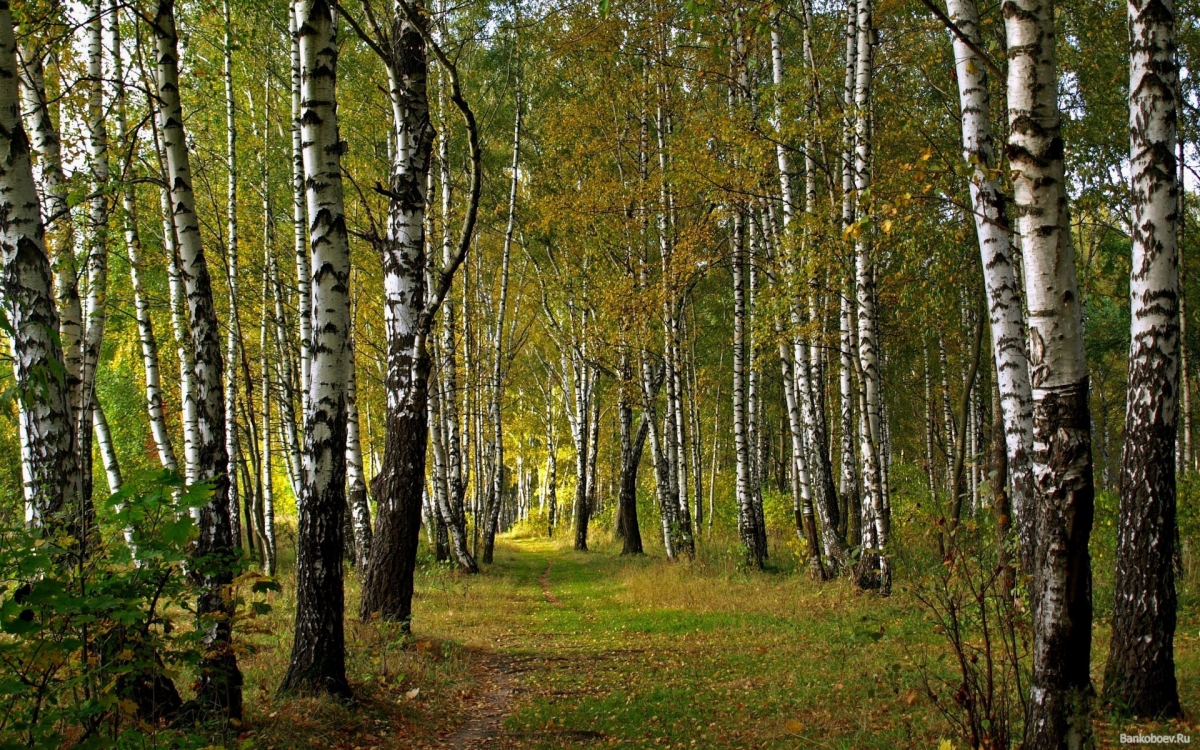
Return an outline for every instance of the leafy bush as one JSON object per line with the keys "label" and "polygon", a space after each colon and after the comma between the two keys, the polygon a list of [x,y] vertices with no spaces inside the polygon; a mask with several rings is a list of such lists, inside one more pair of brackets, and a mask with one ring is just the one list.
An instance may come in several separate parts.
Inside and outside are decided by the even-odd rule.
{"label": "leafy bush", "polygon": [[201,656],[200,629],[176,626],[171,619],[191,610],[192,593],[186,577],[186,565],[195,564],[187,552],[196,530],[189,510],[206,504],[211,490],[205,485],[186,486],[177,474],[163,473],[153,489],[143,494],[119,493],[106,500],[113,521],[128,532],[128,541],[119,534],[89,541],[86,549],[63,531],[19,525],[0,526],[0,749],[73,747],[86,748],[143,744],[146,734],[177,713],[183,703],[174,682]]}

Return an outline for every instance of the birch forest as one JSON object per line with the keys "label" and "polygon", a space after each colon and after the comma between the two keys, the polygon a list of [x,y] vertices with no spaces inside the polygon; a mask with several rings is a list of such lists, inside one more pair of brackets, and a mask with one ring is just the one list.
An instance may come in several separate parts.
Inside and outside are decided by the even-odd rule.
{"label": "birch forest", "polygon": [[72,748],[895,748],[1064,750],[1200,740],[1200,427],[1200,324],[1188,324],[1191,254],[1200,252],[1200,2],[1171,0],[0,0],[0,750]]}

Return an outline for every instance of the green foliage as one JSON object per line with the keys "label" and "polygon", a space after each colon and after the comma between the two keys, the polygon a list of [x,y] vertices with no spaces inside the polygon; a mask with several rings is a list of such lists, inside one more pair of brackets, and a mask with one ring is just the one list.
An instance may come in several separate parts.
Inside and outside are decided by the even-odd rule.
{"label": "green foliage", "polygon": [[[179,476],[163,473],[151,490],[141,494],[121,492],[106,501],[115,523],[129,530],[131,545],[118,534],[93,544],[80,563],[76,541],[63,534],[11,524],[0,527],[0,748],[59,748],[66,737],[78,748],[139,746],[169,710],[178,708],[178,694],[165,686],[185,673],[201,655],[200,630],[175,624],[191,610],[192,591],[187,580],[188,548],[196,532],[189,510],[207,503],[211,489],[204,485],[185,486]],[[181,734],[168,732],[166,745],[187,746]]]}

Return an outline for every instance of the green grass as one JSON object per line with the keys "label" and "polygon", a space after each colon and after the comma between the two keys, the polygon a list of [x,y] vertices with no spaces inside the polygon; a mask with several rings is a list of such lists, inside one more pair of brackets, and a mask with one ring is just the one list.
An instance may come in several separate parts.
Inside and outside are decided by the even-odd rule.
{"label": "green grass", "polygon": [[[602,747],[815,748],[938,748],[944,738],[964,747],[926,696],[921,669],[947,675],[948,648],[902,580],[890,599],[855,590],[845,579],[820,585],[801,574],[781,543],[774,573],[746,573],[725,555],[710,551],[692,563],[670,563],[658,557],[621,558],[618,546],[602,540],[592,552],[576,553],[559,541],[507,537],[498,543],[496,562],[478,576],[464,576],[443,565],[422,566],[414,609],[415,646],[405,642],[391,626],[347,618],[350,673],[362,703],[348,707],[317,699],[276,701],[273,694],[284,669],[290,644],[290,593],[277,595],[276,608],[250,637],[246,654],[248,730],[243,737],[257,747],[430,747],[467,717],[487,691],[476,683],[480,663],[498,660],[512,669],[517,686],[504,727],[504,748]],[[1185,709],[1200,706],[1200,622],[1191,606],[1182,612],[1177,645],[1178,672]],[[1097,722],[1100,747],[1114,746],[1117,732],[1160,725],[1109,721],[1101,715]],[[1099,686],[1108,636],[1106,622],[1095,624],[1094,676]],[[349,580],[348,613],[356,611],[357,581]],[[1186,723],[1163,728],[1196,732]],[[546,599],[543,576],[555,601]]]}

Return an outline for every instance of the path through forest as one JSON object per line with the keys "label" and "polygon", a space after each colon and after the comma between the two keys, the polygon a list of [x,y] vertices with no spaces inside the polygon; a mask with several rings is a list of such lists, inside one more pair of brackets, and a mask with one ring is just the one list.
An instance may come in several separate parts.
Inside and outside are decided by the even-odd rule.
{"label": "path through forest", "polygon": [[[956,683],[937,683],[937,674],[950,675],[945,646],[905,584],[888,599],[857,591],[846,581],[818,584],[790,568],[759,574],[737,568],[738,551],[705,550],[702,563],[670,563],[658,557],[621,558],[618,545],[600,542],[592,552],[579,553],[545,540],[500,539],[495,563],[474,577],[439,566],[421,566],[415,603],[414,643],[389,635],[387,628],[348,619],[351,681],[363,702],[352,710],[315,700],[282,706],[270,696],[282,663],[267,668],[266,659],[284,659],[265,645],[279,640],[263,636],[259,659],[268,673],[261,678],[249,661],[253,700],[251,722],[263,748],[313,748],[411,750],[545,749],[614,747],[882,749],[937,747],[952,734],[928,697],[921,670],[927,670],[944,700],[951,701]],[[1187,608],[1176,639],[1181,695],[1187,705],[1200,705],[1200,623]],[[1155,729],[1149,725],[1114,726],[1101,716],[1097,723],[1102,741],[1121,731]],[[775,546],[775,565],[783,565],[788,550]],[[1097,647],[1092,663],[1101,670],[1105,654]],[[1100,624],[1095,643],[1107,644],[1107,633]]]}
{"label": "path through forest", "polygon": [[[820,585],[794,573],[747,574],[731,564],[670,564],[652,557],[622,558],[612,546],[580,554],[541,540],[505,540],[499,545],[496,563],[479,576],[431,575],[416,606],[417,635],[459,644],[475,683],[452,715],[428,717],[438,728],[433,746],[462,748],[666,747],[735,748],[864,748],[935,747],[949,732],[927,697],[921,667],[937,675],[945,648],[907,590],[887,599],[858,592],[843,581]],[[1191,702],[1200,697],[1197,628],[1183,626],[1177,646],[1182,694]],[[1101,737],[1121,729],[1100,722]],[[947,700],[954,690],[937,685]]]}
{"label": "path through forest", "polygon": [[416,606],[417,636],[459,644],[475,683],[449,716],[428,718],[442,724],[430,746],[450,748],[673,747],[880,747],[936,746],[942,726],[925,700],[917,665],[928,657],[929,628],[902,597],[886,600],[856,592],[842,583],[820,586],[792,574],[748,575],[733,567],[672,565],[653,558],[621,558],[614,548],[580,554],[540,540],[508,540],[499,547],[496,563],[477,578],[448,574],[430,577]]}

